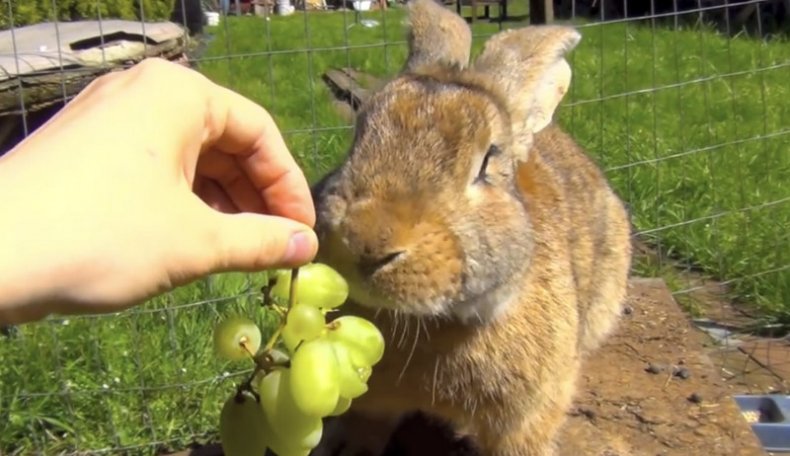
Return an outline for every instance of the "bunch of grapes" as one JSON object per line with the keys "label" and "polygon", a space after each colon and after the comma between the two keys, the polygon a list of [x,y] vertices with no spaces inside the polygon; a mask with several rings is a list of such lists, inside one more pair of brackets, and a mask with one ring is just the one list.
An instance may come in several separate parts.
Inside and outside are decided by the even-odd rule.
{"label": "bunch of grapes", "polygon": [[282,317],[280,324],[267,344],[263,347],[261,329],[251,320],[242,316],[229,317],[215,326],[214,345],[217,354],[227,360],[251,359],[255,366],[253,373],[224,404],[220,416],[220,437],[224,454],[228,456],[263,456],[267,448],[279,456],[306,456],[321,441],[324,418],[339,415],[348,410],[352,401],[367,392],[372,368],[382,359],[384,348],[383,336],[373,323],[358,316],[346,315],[327,322],[327,314],[337,310],[348,298],[348,284],[338,272],[323,263],[311,263],[291,271],[273,270],[266,295],[277,301],[270,306]]}

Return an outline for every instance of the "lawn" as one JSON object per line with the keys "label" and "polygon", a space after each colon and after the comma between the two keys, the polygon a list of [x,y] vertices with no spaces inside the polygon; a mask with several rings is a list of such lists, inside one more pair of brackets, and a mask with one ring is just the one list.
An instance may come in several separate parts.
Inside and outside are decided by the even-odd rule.
{"label": "lawn", "polygon": [[[584,26],[582,43],[570,58],[576,75],[570,93],[557,118],[602,165],[630,207],[638,230],[668,254],[732,284],[739,297],[775,312],[790,306],[790,270],[787,250],[790,221],[790,121],[790,85],[790,53],[786,42],[761,43],[743,38],[731,39],[698,29],[675,32],[622,23]],[[257,291],[266,275],[225,274],[182,288],[134,310],[116,315],[51,320],[18,328],[14,335],[0,340],[0,454],[55,453],[103,449],[114,454],[123,446],[132,454],[151,454],[159,447],[180,448],[215,431],[219,407],[246,365],[220,363],[211,353],[211,326],[223,315],[240,311],[255,316],[264,328],[271,317],[258,311]],[[319,13],[271,19],[233,18],[214,30],[198,69],[208,76],[267,106],[286,135],[286,140],[311,180],[315,180],[340,160],[350,141],[350,127],[335,111],[320,75],[331,66],[350,66],[385,78],[398,71],[406,53],[401,10],[363,14],[380,22],[379,28],[345,27],[354,21],[353,13]],[[482,22],[475,25],[475,51],[498,25]],[[639,264],[638,272],[657,273],[655,265]]]}
{"label": "lawn", "polygon": [[[570,59],[576,75],[570,93],[556,117],[606,170],[615,187],[631,208],[635,226],[649,242],[687,269],[698,270],[730,284],[735,298],[759,305],[764,311],[785,313],[790,305],[790,259],[787,252],[790,229],[790,122],[790,54],[786,40],[765,44],[742,37],[733,39],[699,28],[679,30],[621,23],[583,26],[583,40]],[[214,80],[228,85],[267,107],[288,135],[287,141],[311,179],[319,177],[344,155],[351,137],[347,123],[336,113],[321,75],[329,67],[348,66],[386,78],[398,71],[406,55],[401,10],[365,14],[381,23],[380,28],[342,27],[339,22],[353,23],[353,14],[327,14],[301,15],[271,22],[250,18],[235,20],[220,28],[200,70]],[[486,37],[498,30],[499,25],[481,21],[474,25],[476,53]],[[664,265],[637,264],[637,271],[656,274]],[[680,292],[689,284],[673,281]]]}

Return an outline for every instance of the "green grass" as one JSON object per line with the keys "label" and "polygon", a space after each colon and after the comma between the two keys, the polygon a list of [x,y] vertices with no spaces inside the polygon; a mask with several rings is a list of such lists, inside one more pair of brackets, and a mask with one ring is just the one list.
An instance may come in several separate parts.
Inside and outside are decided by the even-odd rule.
{"label": "green grass", "polygon": [[[571,92],[558,112],[557,118],[607,171],[614,186],[631,207],[635,225],[664,254],[720,280],[730,281],[735,297],[759,305],[764,311],[790,311],[790,260],[787,255],[790,220],[790,193],[786,184],[790,178],[790,106],[790,53],[786,40],[767,44],[745,38],[729,38],[704,29],[674,30],[620,23],[582,27],[583,40],[570,59],[575,73]],[[217,82],[224,83],[267,107],[288,134],[288,142],[311,180],[321,175],[343,156],[352,137],[345,121],[333,109],[330,92],[319,77],[329,67],[348,66],[386,78],[397,72],[406,55],[401,10],[366,13],[384,26],[373,29],[355,26],[346,33],[339,14],[298,15],[269,23],[252,18],[234,20],[227,31],[222,26],[207,54],[225,59],[203,62],[200,70]],[[480,50],[485,37],[498,30],[498,25],[479,21],[475,26],[475,53]],[[656,273],[658,269],[639,263],[642,273]]]}
{"label": "green grass", "polygon": [[151,453],[159,441],[172,448],[185,448],[193,439],[214,431],[220,407],[232,387],[250,368],[245,363],[221,363],[212,352],[211,328],[222,316],[239,313],[254,317],[268,337],[274,316],[261,310],[257,291],[264,282],[265,274],[233,274],[220,275],[178,289],[139,308],[116,315],[58,319],[17,328],[16,336],[0,341],[0,451],[4,454],[54,453],[105,449],[112,454],[127,446],[130,454]]}
{"label": "green grass", "polygon": [[[788,227],[790,223],[790,194],[787,183],[790,178],[790,88],[786,82],[790,72],[790,55],[786,42],[762,43],[691,30],[680,32],[620,25],[585,28],[585,40],[572,57],[576,77],[569,106],[560,113],[559,120],[607,170],[614,186],[631,207],[635,226],[667,255],[720,280],[730,281],[734,298],[759,306],[765,313],[790,313],[790,259],[788,255]],[[601,97],[605,101],[586,103]]]}
{"label": "green grass", "polygon": [[[622,24],[584,26],[582,43],[570,58],[575,74],[572,89],[557,118],[603,166],[617,189],[631,207],[636,226],[664,252],[731,283],[740,298],[780,312],[790,303],[790,273],[787,267],[787,228],[790,223],[787,183],[790,177],[790,136],[785,134],[790,116],[790,67],[754,71],[787,62],[790,56],[787,42],[762,43],[742,38],[730,39],[702,30],[669,31]],[[20,327],[16,337],[0,340],[0,451],[4,454],[54,453],[132,447],[130,454],[151,454],[159,441],[171,448],[184,448],[194,437],[214,433],[219,408],[244,365],[219,363],[211,353],[211,328],[220,316],[233,312],[254,313],[257,306],[254,293],[264,281],[261,275],[225,274],[185,287],[132,311],[115,316],[61,319]],[[258,18],[233,18],[217,29],[198,68],[207,76],[238,91],[267,107],[286,134],[286,140],[310,179],[317,179],[341,159],[352,138],[347,123],[336,113],[320,76],[328,67],[349,66],[386,78],[399,70],[406,53],[400,9],[386,12],[368,12],[363,17],[380,20],[381,26],[370,29],[357,25],[345,31],[344,22],[353,23],[353,14],[323,13],[273,18],[270,24]],[[483,22],[475,24],[475,34],[490,35],[499,26]],[[648,274],[661,270],[659,266],[638,264],[637,271]],[[475,41],[475,53],[481,49],[484,36]],[[258,313],[264,328],[271,317]],[[214,298],[217,302],[189,305]]]}

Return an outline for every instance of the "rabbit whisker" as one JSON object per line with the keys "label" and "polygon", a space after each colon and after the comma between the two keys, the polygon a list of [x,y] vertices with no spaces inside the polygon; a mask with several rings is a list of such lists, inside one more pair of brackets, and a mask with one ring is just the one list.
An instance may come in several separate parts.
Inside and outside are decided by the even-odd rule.
{"label": "rabbit whisker", "polygon": [[410,327],[409,324],[410,320],[408,316],[404,316],[403,321],[404,321],[403,330],[401,333],[401,337],[397,344],[397,348],[402,348],[403,344],[406,339],[409,332]]}
{"label": "rabbit whisker", "polygon": [[408,356],[400,373],[398,379],[399,384],[401,380],[406,371],[406,370],[409,365],[417,346],[419,339],[421,327],[421,323],[419,319],[417,321],[417,326],[415,332],[415,338]]}
{"label": "rabbit whisker", "polygon": [[417,321],[421,325],[424,332],[426,338],[426,342],[430,342],[430,331],[428,330],[427,323],[426,324],[424,320],[425,319],[421,318]]}
{"label": "rabbit whisker", "polygon": [[431,404],[433,405],[435,404],[436,396],[435,398],[436,393],[436,389],[437,381],[439,373],[439,360],[438,356],[435,360],[435,364],[434,369],[432,381],[431,400]]}
{"label": "rabbit whisker", "polygon": [[400,313],[396,310],[395,310],[390,311],[390,312],[392,316],[392,320],[393,322],[390,333],[390,343],[394,343],[394,341],[400,321]]}

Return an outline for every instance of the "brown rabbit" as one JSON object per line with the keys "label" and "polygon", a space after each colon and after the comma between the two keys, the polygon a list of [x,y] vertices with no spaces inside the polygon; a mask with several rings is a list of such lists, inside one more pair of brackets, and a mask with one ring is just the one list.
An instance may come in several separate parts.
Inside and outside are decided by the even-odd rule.
{"label": "brown rabbit", "polygon": [[631,253],[628,214],[598,168],[551,120],[570,83],[571,71],[563,56],[579,43],[580,33],[566,26],[536,26],[501,32],[488,40],[480,56],[470,65],[471,34],[465,20],[433,0],[412,0],[408,5],[411,25],[409,58],[402,72],[372,95],[360,109],[353,146],[344,163],[314,187],[320,248],[317,260],[330,264],[347,278],[351,287],[347,312],[373,319],[389,340],[384,359],[374,368],[369,391],[353,402],[351,411],[326,427],[323,442],[314,454],[332,454],[341,439],[351,446],[340,452],[349,455],[362,448],[379,455],[399,418],[416,409],[451,422],[458,434],[470,437],[483,455],[502,456],[550,455],[573,397],[581,356],[598,346],[615,325],[625,296]]}

